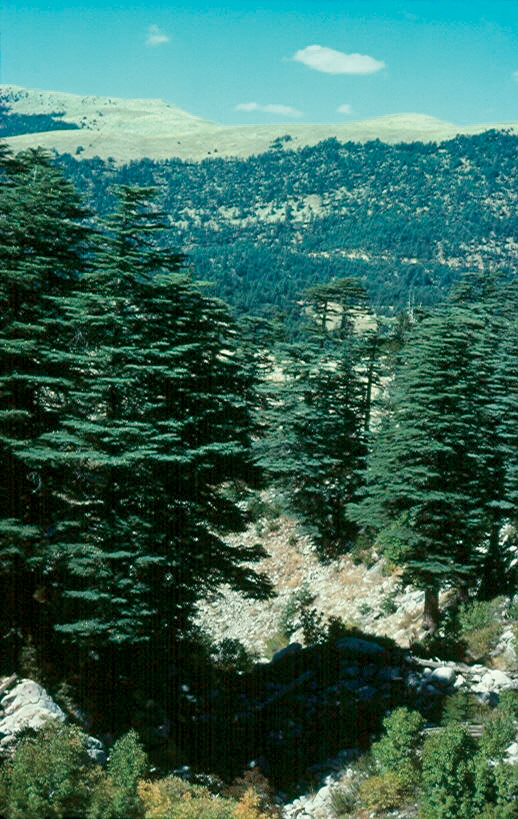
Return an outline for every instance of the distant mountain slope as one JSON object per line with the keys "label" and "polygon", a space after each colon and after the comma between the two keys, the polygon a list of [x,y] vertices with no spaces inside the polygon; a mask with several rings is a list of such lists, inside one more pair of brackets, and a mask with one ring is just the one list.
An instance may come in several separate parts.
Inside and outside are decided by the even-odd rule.
{"label": "distant mountain slope", "polygon": [[391,145],[378,141],[341,144],[336,138],[292,151],[292,141],[279,141],[267,152],[247,158],[224,159],[216,155],[196,163],[173,158],[163,161],[145,159],[120,166],[94,159],[80,162],[70,155],[56,159],[96,212],[108,212],[115,204],[111,190],[115,184],[158,186],[162,208],[168,215],[172,229],[167,241],[184,252],[200,277],[215,282],[215,293],[243,313],[284,314],[294,327],[300,310],[298,302],[303,289],[334,277],[356,276],[366,285],[371,303],[381,310],[397,310],[409,303],[431,305],[442,299],[464,270],[498,271],[514,277],[518,268],[518,135],[491,131],[472,136],[462,136],[439,144],[418,142]]}
{"label": "distant mountain slope", "polygon": [[[475,134],[492,129],[510,129],[518,133],[518,124],[504,124],[460,126],[420,114],[399,114],[339,125],[223,126],[208,122],[160,100],[124,99],[77,95],[59,92],[31,90],[11,85],[0,85],[0,100],[5,106],[4,121],[8,124],[12,119],[26,122],[27,134],[11,128],[12,136],[6,135],[15,152],[37,145],[81,158],[113,158],[118,164],[144,158],[161,160],[175,157],[196,162],[215,154],[220,157],[246,157],[267,151],[275,141],[290,135],[290,148],[310,146],[333,137],[342,142],[364,142],[375,139],[392,144],[402,142],[438,142],[453,138],[458,134]],[[39,127],[30,127],[26,120],[31,117],[40,117]],[[43,130],[45,115],[51,120],[49,130]]]}

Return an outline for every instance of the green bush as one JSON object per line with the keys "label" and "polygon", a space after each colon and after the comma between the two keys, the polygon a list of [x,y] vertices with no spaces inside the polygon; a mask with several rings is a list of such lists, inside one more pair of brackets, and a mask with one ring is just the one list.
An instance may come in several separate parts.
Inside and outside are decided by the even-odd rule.
{"label": "green bush", "polygon": [[398,609],[397,598],[399,592],[398,588],[393,591],[388,593],[382,600],[380,604],[380,610],[383,615],[388,616],[396,613]]}
{"label": "green bush", "polygon": [[211,652],[211,657],[216,666],[225,671],[235,671],[239,673],[245,673],[251,670],[258,659],[258,655],[250,651],[237,638],[225,638],[213,646]]}
{"label": "green bush", "polygon": [[501,692],[499,696],[498,711],[507,713],[513,716],[518,719],[518,691],[514,690],[507,690]]}
{"label": "green bush", "polygon": [[453,723],[426,738],[423,745],[422,760],[422,796],[421,811],[423,819],[474,819],[483,805],[478,805],[475,796],[475,769],[474,760],[477,748],[475,741],[460,724]]}
{"label": "green bush", "polygon": [[518,816],[518,766],[504,762],[494,767],[495,796],[496,808],[500,813],[495,814],[495,819],[516,819]]}
{"label": "green bush", "polygon": [[[484,771],[484,782],[477,782],[476,793],[478,797],[483,800],[484,794],[487,801],[483,804],[479,814],[477,811],[477,818],[484,819],[518,819],[518,771],[516,765],[505,763],[494,765],[488,764],[480,754],[475,766],[478,771]],[[480,786],[485,784],[485,790]]]}
{"label": "green bush", "polygon": [[108,761],[107,770],[114,786],[113,809],[113,816],[119,819],[128,819],[139,816],[139,805],[140,801],[137,794],[137,783],[145,774],[147,767],[147,757],[135,731],[131,730],[115,742]]}
{"label": "green bush", "polygon": [[18,744],[12,763],[8,766],[7,801],[7,814],[10,819],[65,819],[84,816],[98,773],[88,758],[86,747],[87,737],[79,729],[50,720],[36,736],[27,737]]}
{"label": "green bush", "polygon": [[493,622],[495,613],[493,601],[472,601],[472,602],[461,604],[458,610],[458,621],[461,632],[466,633],[484,628]]}
{"label": "green bush", "polygon": [[303,610],[308,608],[314,601],[315,597],[306,584],[302,584],[295,592],[291,593],[280,615],[279,622],[279,629],[281,634],[285,636],[288,640],[293,632],[299,627],[300,621],[300,615]]}
{"label": "green bush", "polygon": [[9,799],[10,771],[10,766],[7,762],[3,762],[0,766],[0,816],[6,816],[7,814]]}
{"label": "green bush", "polygon": [[467,722],[482,723],[486,723],[491,716],[492,710],[489,706],[481,703],[474,694],[464,690],[459,690],[445,698],[443,706],[441,724],[445,726],[451,723],[463,723]]}
{"label": "green bush", "polygon": [[142,813],[137,793],[137,782],[144,775],[147,765],[146,756],[133,730],[115,742],[106,771],[92,762],[87,753],[88,737],[77,727],[64,725],[54,720],[50,720],[35,736],[28,736],[19,742],[11,763],[3,765],[0,771],[0,812],[12,819],[68,819],[74,817],[85,819],[137,819]]}
{"label": "green bush", "polygon": [[465,641],[469,654],[476,659],[484,659],[495,645],[502,631],[501,618],[503,598],[498,597],[491,601],[474,601],[460,606],[458,612],[458,621],[461,638]]}
{"label": "green bush", "polygon": [[408,800],[409,796],[409,791],[407,782],[394,771],[387,771],[379,775],[375,775],[363,781],[360,785],[358,793],[359,799],[359,803],[367,809],[377,815],[385,814],[388,811],[400,808],[404,802]]}
{"label": "green bush", "polygon": [[416,711],[412,711],[404,706],[393,711],[383,722],[386,735],[372,745],[372,754],[378,766],[382,773],[393,772],[398,774],[400,780],[406,782],[409,788],[415,785],[419,778],[419,750],[421,743],[421,734],[424,724],[424,718]]}
{"label": "green bush", "polygon": [[475,630],[464,636],[469,656],[475,660],[482,661],[486,659],[490,653],[495,647],[498,642],[502,629],[501,625],[496,619],[493,623],[479,630]]}
{"label": "green bush", "polygon": [[516,723],[513,715],[498,709],[486,724],[480,742],[480,749],[486,758],[494,760],[503,758],[507,747],[514,741],[516,734]]}
{"label": "green bush", "polygon": [[189,784],[177,776],[169,776],[156,781],[141,781],[138,785],[138,793],[143,809],[144,819],[234,819],[236,803],[232,800],[214,796],[203,786]]}
{"label": "green bush", "polygon": [[300,613],[300,618],[303,634],[304,643],[308,646],[325,643],[327,633],[322,614],[315,608],[303,608]]}
{"label": "green bush", "polygon": [[476,819],[517,819],[518,815],[518,810],[516,805],[506,805],[502,806],[491,804],[485,804]]}

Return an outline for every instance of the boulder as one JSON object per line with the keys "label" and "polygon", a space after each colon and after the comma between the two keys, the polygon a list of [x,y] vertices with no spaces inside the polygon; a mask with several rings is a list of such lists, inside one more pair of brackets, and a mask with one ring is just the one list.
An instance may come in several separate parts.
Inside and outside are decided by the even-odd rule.
{"label": "boulder", "polygon": [[490,669],[484,676],[482,682],[488,689],[495,690],[500,690],[515,688],[515,683],[507,673],[497,669]]}
{"label": "boulder", "polygon": [[104,765],[107,760],[107,755],[102,742],[98,739],[89,735],[86,742],[86,751],[89,757],[95,764]]}
{"label": "boulder", "polygon": [[345,637],[336,641],[336,646],[339,651],[346,653],[366,656],[380,656],[384,654],[385,649],[378,643],[354,637]]}
{"label": "boulder", "polygon": [[456,671],[451,667],[444,666],[433,669],[428,677],[428,682],[432,683],[435,686],[442,688],[446,688],[455,683],[456,677]]}
{"label": "boulder", "polygon": [[[41,685],[29,679],[23,679],[18,681],[10,691],[4,695],[0,702],[0,755],[9,756],[14,752],[17,739],[23,732],[29,729],[37,731],[50,719],[55,719],[64,724],[67,720],[66,715]],[[106,755],[103,744],[98,738],[88,736],[86,743],[86,748],[88,755],[95,763],[102,764],[106,763]],[[14,676],[10,682],[15,682]]]}
{"label": "boulder", "polygon": [[506,753],[507,752],[508,761],[512,764],[518,764],[518,742],[514,741],[511,745],[508,746]]}
{"label": "boulder", "polygon": [[38,683],[28,679],[23,679],[17,683],[11,691],[4,696],[0,702],[4,713],[0,715],[0,748],[6,748],[10,746],[19,734],[27,729],[39,730],[48,719],[57,719],[62,722],[66,721],[65,713],[61,709]]}
{"label": "boulder", "polygon": [[275,653],[272,658],[271,662],[275,663],[279,661],[288,656],[299,653],[302,649],[302,645],[297,642],[293,642],[284,648]]}

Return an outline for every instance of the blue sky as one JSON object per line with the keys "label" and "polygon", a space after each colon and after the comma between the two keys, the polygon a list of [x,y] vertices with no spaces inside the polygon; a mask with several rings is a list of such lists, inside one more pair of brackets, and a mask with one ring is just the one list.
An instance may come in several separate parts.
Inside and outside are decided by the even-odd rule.
{"label": "blue sky", "polygon": [[163,2],[121,4],[2,0],[0,82],[40,89],[109,96],[161,98],[205,119],[223,124],[335,123],[405,112],[426,114],[460,124],[518,121],[518,0],[295,0],[224,0],[222,4]]}

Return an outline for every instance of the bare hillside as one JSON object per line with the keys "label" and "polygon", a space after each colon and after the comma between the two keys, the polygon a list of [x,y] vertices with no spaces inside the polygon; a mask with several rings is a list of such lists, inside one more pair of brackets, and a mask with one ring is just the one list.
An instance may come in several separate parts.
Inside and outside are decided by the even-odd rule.
{"label": "bare hillside", "polygon": [[[296,611],[301,600],[306,600],[306,608],[315,609],[325,623],[330,617],[338,617],[346,624],[358,626],[373,634],[390,636],[403,647],[422,636],[421,621],[424,594],[412,587],[400,587],[397,572],[387,570],[384,561],[374,556],[367,566],[346,555],[326,564],[319,561],[310,538],[302,533],[293,520],[281,514],[251,525],[243,535],[233,535],[230,540],[249,545],[260,542],[269,555],[254,567],[271,578],[277,597],[267,602],[251,600],[225,586],[221,595],[201,605],[198,624],[217,642],[228,638],[238,640],[250,650],[267,658],[292,640],[304,642]],[[283,630],[290,619],[295,628],[289,638]]]}
{"label": "bare hillside", "polygon": [[376,138],[388,143],[420,141],[433,142],[452,138],[459,133],[476,134],[492,128],[518,130],[518,124],[487,124],[460,126],[418,113],[406,113],[337,125],[300,125],[286,124],[267,126],[223,126],[208,122],[160,100],[126,99],[77,95],[59,92],[31,90],[11,85],[0,85],[0,97],[6,104],[10,114],[27,116],[41,114],[58,115],[63,123],[78,126],[73,130],[54,130],[13,136],[8,139],[13,150],[18,151],[40,145],[47,149],[83,158],[99,157],[103,159],[111,158],[120,163],[143,158],[164,159],[173,157],[196,161],[212,156],[229,157],[244,157],[265,152],[274,141],[289,135],[291,149],[306,146],[334,137],[341,141],[365,142]]}

